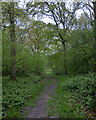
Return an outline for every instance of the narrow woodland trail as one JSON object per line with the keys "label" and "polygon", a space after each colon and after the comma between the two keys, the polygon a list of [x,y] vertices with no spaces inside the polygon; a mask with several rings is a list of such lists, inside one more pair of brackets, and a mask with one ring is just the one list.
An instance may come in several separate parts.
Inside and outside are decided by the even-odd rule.
{"label": "narrow woodland trail", "polygon": [[49,108],[48,108],[47,104],[49,100],[50,99],[51,99],[49,96],[49,95],[56,87],[57,80],[54,78],[51,79],[54,80],[54,84],[53,82],[50,86],[46,86],[42,93],[41,94],[39,99],[37,103],[37,106],[32,108],[32,109],[29,115],[28,114],[28,118],[48,118],[48,112]]}

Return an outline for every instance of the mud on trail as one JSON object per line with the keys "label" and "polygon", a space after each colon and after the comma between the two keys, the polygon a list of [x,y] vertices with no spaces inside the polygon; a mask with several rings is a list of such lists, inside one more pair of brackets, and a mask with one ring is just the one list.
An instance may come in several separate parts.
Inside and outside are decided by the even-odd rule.
{"label": "mud on trail", "polygon": [[51,94],[54,89],[55,91],[57,81],[58,80],[52,77],[49,78],[52,80],[54,80],[54,82],[50,85],[45,86],[45,87],[41,93],[38,101],[37,102],[35,107],[31,108],[31,106],[27,108],[30,109],[27,111],[31,111],[30,112],[27,117],[28,118],[48,118],[48,112],[50,108],[48,108],[48,104],[47,106],[49,100],[52,98],[50,96],[49,98],[50,92]]}

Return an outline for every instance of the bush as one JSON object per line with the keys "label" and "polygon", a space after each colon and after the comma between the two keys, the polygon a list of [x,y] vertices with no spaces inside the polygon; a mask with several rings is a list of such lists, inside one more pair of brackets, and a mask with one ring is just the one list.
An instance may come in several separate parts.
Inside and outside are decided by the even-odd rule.
{"label": "bush", "polygon": [[45,68],[45,64],[44,59],[42,56],[38,55],[33,55],[29,53],[28,54],[24,53],[21,53],[24,55],[20,55],[23,57],[21,58],[24,58],[22,61],[17,64],[18,75],[21,74],[19,75],[24,74],[22,75],[26,74],[24,75],[31,73],[38,75],[40,75],[44,72]]}
{"label": "bush", "polygon": [[49,61],[52,66],[53,73],[57,75],[61,75],[64,74],[64,54],[62,53],[57,53],[53,55],[52,54],[49,58]]}
{"label": "bush", "polygon": [[83,76],[77,75],[79,76],[77,76],[70,78],[70,80],[64,84],[62,86],[63,90],[69,90],[74,93],[74,95],[77,97],[75,98],[84,104],[84,105],[89,107],[90,108],[95,108],[96,102],[96,77],[95,79],[93,75],[89,76],[91,75]]}
{"label": "bush", "polygon": [[[22,44],[22,51],[21,48],[17,43],[16,48],[16,71],[18,76],[22,76],[26,75],[25,76],[29,73],[33,73],[37,75],[41,75],[45,70],[45,60],[44,56],[36,55],[38,54],[33,55],[29,48],[25,48]],[[3,75],[9,75],[10,73],[11,58],[10,55],[11,52],[10,47],[7,46],[10,46],[10,41],[8,44],[8,40],[5,39],[3,42],[4,42],[3,47],[3,51],[2,56],[3,54],[2,59],[2,67]]]}

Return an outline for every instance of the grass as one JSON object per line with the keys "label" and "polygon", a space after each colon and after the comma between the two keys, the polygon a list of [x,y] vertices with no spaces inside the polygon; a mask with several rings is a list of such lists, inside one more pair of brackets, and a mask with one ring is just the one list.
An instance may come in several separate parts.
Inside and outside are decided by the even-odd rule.
{"label": "grass", "polygon": [[64,89],[66,90],[63,89],[63,85],[68,83],[68,80],[69,82],[71,77],[69,76],[56,76],[56,77],[58,80],[57,87],[55,91],[56,91],[56,95],[54,95],[54,97],[52,92],[51,97],[53,99],[50,99],[48,105],[50,109],[48,115],[49,116],[54,116],[54,112],[56,117],[57,116],[60,118],[83,118],[85,117],[83,113],[81,111],[82,106],[81,104],[77,104],[77,101],[73,98],[75,98],[73,93],[68,90]]}
{"label": "grass", "polygon": [[21,77],[17,77],[17,82],[13,81],[11,81],[9,77],[3,77],[3,81],[2,79],[3,85],[3,118],[18,118],[22,117],[21,113],[21,109],[23,109],[25,107],[29,106],[33,107],[35,104],[37,98],[38,100],[39,96],[40,92],[41,92],[44,87],[44,86],[49,84],[50,85],[53,81],[47,79],[47,81],[45,80],[42,81],[42,80],[40,76],[32,75],[34,76]]}

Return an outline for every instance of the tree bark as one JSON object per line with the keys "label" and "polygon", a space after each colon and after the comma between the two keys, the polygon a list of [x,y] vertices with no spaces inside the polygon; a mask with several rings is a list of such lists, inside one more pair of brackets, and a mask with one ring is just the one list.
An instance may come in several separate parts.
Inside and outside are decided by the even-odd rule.
{"label": "tree bark", "polygon": [[95,59],[94,64],[94,71],[96,74],[96,1],[94,2],[93,3],[94,9],[93,7],[94,13],[94,42],[95,40],[94,44],[94,48],[93,46],[94,52],[94,61]]}
{"label": "tree bark", "polygon": [[16,44],[15,31],[15,25],[14,16],[15,18],[14,12],[15,14],[14,9],[14,2],[10,2],[9,12],[10,24],[10,33],[11,47],[11,60],[10,73],[10,77],[12,80],[16,80],[16,63],[15,65],[16,61],[16,48],[15,50]]}
{"label": "tree bark", "polygon": [[66,46],[65,41],[63,42],[62,43],[64,51],[64,74],[67,74],[67,67],[66,54]]}
{"label": "tree bark", "polygon": [[96,40],[96,0],[94,3],[93,1],[94,9],[94,32],[95,42]]}

